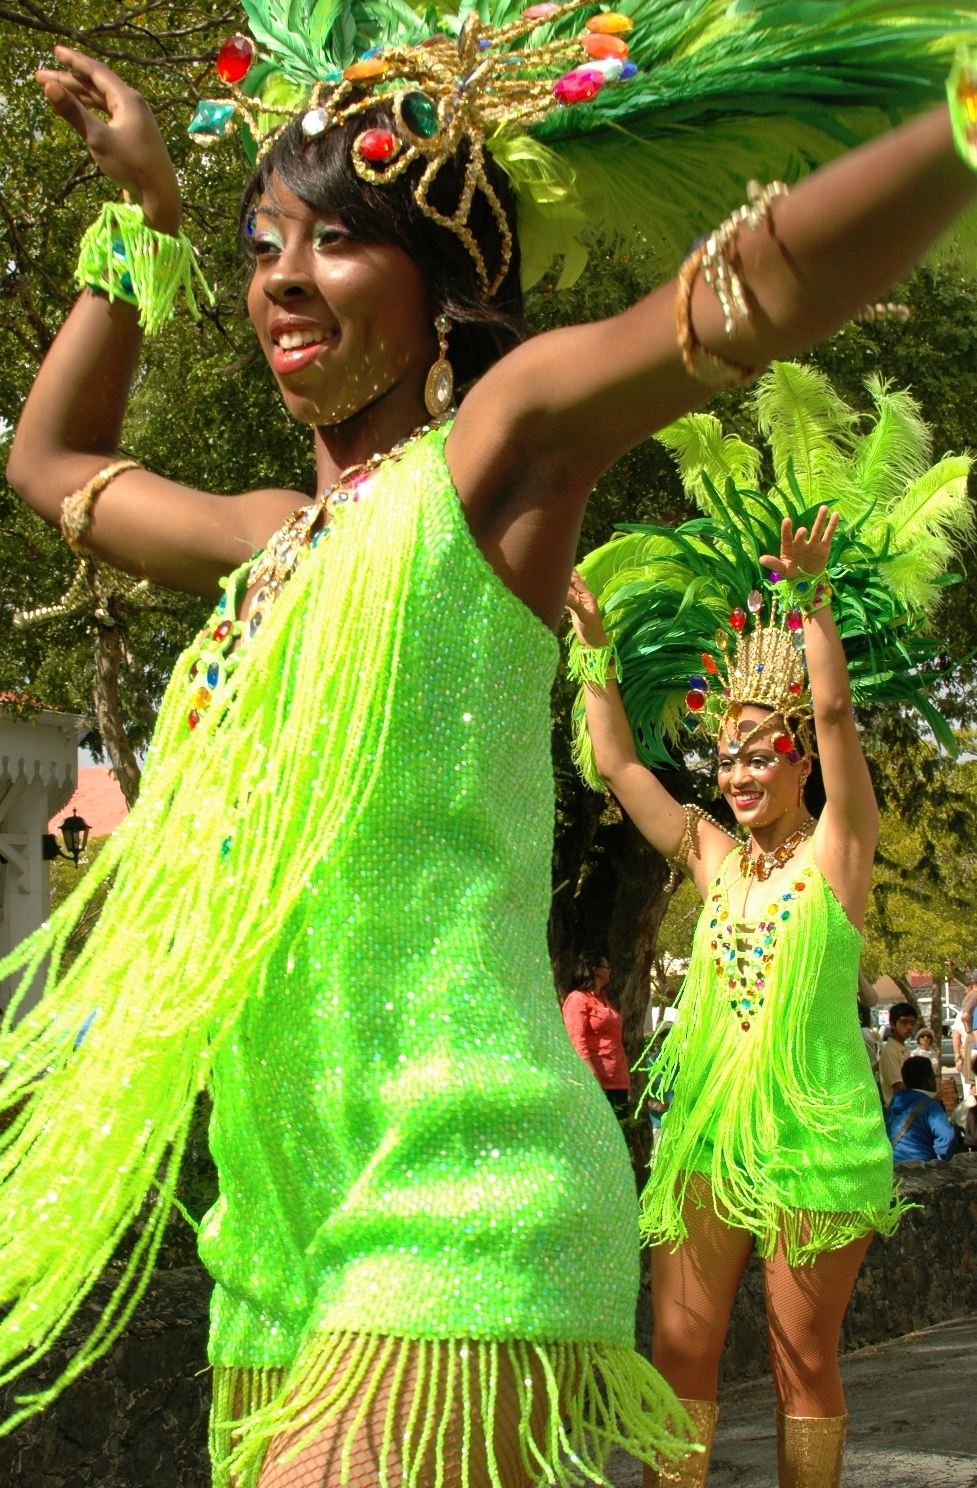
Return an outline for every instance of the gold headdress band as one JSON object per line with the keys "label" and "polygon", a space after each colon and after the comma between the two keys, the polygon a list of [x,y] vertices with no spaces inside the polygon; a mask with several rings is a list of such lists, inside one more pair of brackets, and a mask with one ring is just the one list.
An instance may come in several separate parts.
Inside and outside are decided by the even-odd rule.
{"label": "gold headdress band", "polygon": [[[703,652],[704,674],[692,675],[686,704],[697,717],[697,725],[715,741],[725,740],[729,754],[736,758],[755,734],[769,726],[765,718],[742,736],[738,724],[745,705],[763,706],[783,719],[783,727],[773,736],[773,749],[795,764],[803,754],[813,754],[810,721],[813,715],[804,653],[803,614],[830,602],[831,591],[826,579],[801,580],[805,592],[809,587],[812,597],[800,596],[802,609],[793,604],[785,608],[778,624],[778,596],[775,588],[770,599],[770,623],[762,625],[759,618],[765,601],[759,590],[750,591],[746,608],[756,621],[748,633],[748,612],[738,606],[730,613],[729,625],[736,638],[730,654],[730,635],[725,628],[718,629],[716,637],[720,661]],[[722,684],[721,696],[710,689],[709,674]],[[784,586],[796,596],[797,584]]]}
{"label": "gold headdress band", "polygon": [[[625,80],[636,73],[621,35],[633,27],[630,18],[610,11],[590,17],[582,33],[530,47],[524,56],[512,46],[543,24],[552,24],[590,4],[592,0],[531,5],[516,22],[496,28],[483,24],[474,12],[468,16],[457,39],[439,32],[419,44],[375,48],[341,72],[315,83],[304,108],[285,108],[251,98],[239,85],[258,54],[253,42],[238,34],[225,43],[217,62],[218,75],[231,86],[235,102],[204,100],[189,130],[198,143],[211,143],[231,130],[235,111],[241,114],[259,145],[259,160],[293,118],[301,117],[306,136],[316,138],[381,104],[390,108],[394,129],[367,128],[355,138],[350,155],[356,175],[373,185],[390,184],[418,158],[427,162],[413,194],[423,214],[457,235],[473,259],[485,298],[491,298],[501,286],[511,262],[513,243],[507,216],[485,172],[485,140],[504,131],[523,131],[556,107],[590,99],[606,84]],[[494,215],[502,245],[498,270],[490,279],[483,253],[467,223],[475,190],[481,191]],[[462,193],[454,213],[441,213],[428,198],[440,170],[467,140],[469,150]],[[260,116],[279,115],[282,120],[262,138]]]}

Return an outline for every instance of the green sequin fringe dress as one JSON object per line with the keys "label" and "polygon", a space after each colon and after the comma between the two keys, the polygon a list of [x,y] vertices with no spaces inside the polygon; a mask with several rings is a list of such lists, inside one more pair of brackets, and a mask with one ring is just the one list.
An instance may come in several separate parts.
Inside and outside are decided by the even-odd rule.
{"label": "green sequin fringe dress", "polygon": [[683,1205],[701,1200],[704,1177],[717,1213],[732,1225],[753,1232],[761,1256],[772,1257],[782,1241],[789,1265],[800,1265],[873,1231],[891,1235],[898,1223],[901,1208],[894,1194],[892,1153],[857,1016],[857,982],[862,941],[818,869],[799,854],[792,888],[765,903],[762,883],[752,889],[764,916],[745,944],[738,944],[724,885],[738,875],[738,849],[728,856],[699,917],[688,973],[677,1005],[679,1013],[650,1076],[660,1090],[675,1089],[641,1206],[641,1232],[648,1243],[680,1243],[686,1238]]}
{"label": "green sequin fringe dress", "polygon": [[[221,1196],[200,1227],[200,1254],[215,1280],[210,1348],[215,1377],[212,1441],[216,1484],[255,1485],[269,1439],[300,1428],[309,1438],[339,1417],[356,1385],[360,1409],[413,1388],[408,1441],[394,1441],[389,1411],[377,1470],[382,1483],[395,1461],[404,1486],[432,1481],[423,1462],[445,1391],[454,1391],[466,1430],[484,1433],[493,1474],[491,1405],[502,1361],[517,1379],[524,1457],[535,1480],[565,1484],[596,1474],[614,1442],[647,1461],[684,1456],[690,1425],[667,1386],[632,1346],[638,1275],[637,1205],[630,1165],[614,1113],[565,1038],[546,951],[553,813],[549,700],[557,640],[502,583],[475,546],[446,468],[442,428],[375,473],[288,583],[257,637],[230,659],[223,635],[248,573],[231,576],[228,602],[174,672],[136,809],[96,862],[87,891],[114,872],[108,903],[80,958],[62,970],[62,948],[80,908],[59,913],[21,962],[28,975],[51,953],[47,996],[0,1045],[22,1088],[48,1070],[7,1148],[0,1259],[13,1262],[0,1344],[44,1349],[85,1294],[154,1181],[163,1191],[128,1276],[72,1371],[102,1352],[130,1313],[158,1244],[196,1092],[209,1082]],[[427,1395],[407,1367],[407,1347],[426,1349]],[[99,1009],[78,1047],[65,1035]]]}

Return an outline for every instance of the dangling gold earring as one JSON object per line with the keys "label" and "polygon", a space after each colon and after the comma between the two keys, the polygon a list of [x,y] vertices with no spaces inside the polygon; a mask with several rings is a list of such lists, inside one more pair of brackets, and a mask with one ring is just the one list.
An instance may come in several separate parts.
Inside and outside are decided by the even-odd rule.
{"label": "dangling gold earring", "polygon": [[804,792],[809,776],[802,772],[799,783],[798,798],[797,803],[799,807],[804,804]]}
{"label": "dangling gold earring", "polygon": [[447,360],[448,334],[451,329],[451,320],[442,312],[436,318],[434,323],[439,342],[439,357],[430,368],[425,385],[425,405],[430,415],[435,418],[444,416],[452,406],[454,394],[454,375],[451,363]]}

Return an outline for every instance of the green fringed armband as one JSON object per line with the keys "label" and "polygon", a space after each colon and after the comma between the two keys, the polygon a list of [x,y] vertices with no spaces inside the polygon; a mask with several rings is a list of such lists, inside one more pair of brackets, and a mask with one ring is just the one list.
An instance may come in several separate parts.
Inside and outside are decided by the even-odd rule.
{"label": "green fringed armband", "polygon": [[803,573],[794,581],[782,577],[777,586],[777,593],[784,610],[797,609],[806,617],[825,607],[829,607],[834,593],[826,574],[826,570],[818,575],[810,576]]}
{"label": "green fringed armband", "polygon": [[588,683],[600,687],[605,687],[609,678],[621,679],[622,671],[615,644],[611,643],[603,647],[592,647],[586,646],[575,640],[571,646],[568,661],[568,674],[580,683]]}
{"label": "green fringed armband", "polygon": [[183,232],[177,236],[161,233],[146,226],[141,206],[107,201],[97,221],[87,231],[82,240],[75,277],[80,288],[87,287],[106,292],[111,303],[116,297],[140,309],[140,324],[148,335],[157,333],[172,315],[176,299],[182,287],[191,316],[200,319],[195,290],[199,290],[209,304],[215,299],[200,270],[190,241]]}
{"label": "green fringed armband", "polygon": [[971,48],[964,45],[958,49],[955,61],[946,85],[954,143],[959,155],[971,169],[977,171],[977,68]]}

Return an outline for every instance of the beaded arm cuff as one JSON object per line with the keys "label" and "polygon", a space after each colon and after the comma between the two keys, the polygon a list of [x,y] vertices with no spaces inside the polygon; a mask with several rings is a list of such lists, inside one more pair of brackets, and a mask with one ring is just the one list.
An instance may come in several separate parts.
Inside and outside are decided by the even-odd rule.
{"label": "beaded arm cuff", "polygon": [[957,53],[954,65],[948,78],[946,88],[954,142],[958,154],[971,169],[977,171],[977,63],[969,47],[961,46]]}
{"label": "beaded arm cuff", "polygon": [[805,616],[810,616],[825,607],[830,607],[833,592],[826,570],[812,577],[802,572],[796,580],[781,579],[778,589],[782,586],[783,594],[782,602],[785,608],[797,609]]}
{"label": "beaded arm cuff", "polygon": [[603,647],[589,647],[581,643],[571,648],[568,663],[568,674],[577,681],[600,687],[606,686],[608,680],[615,679],[620,680],[623,675],[615,644],[611,643]]}
{"label": "beaded arm cuff", "polygon": [[141,206],[107,201],[97,221],[86,231],[81,243],[75,277],[80,288],[88,287],[108,293],[110,302],[118,297],[140,309],[140,324],[148,334],[155,334],[172,315],[178,293],[183,290],[191,316],[199,320],[196,292],[200,291],[207,302],[213,305],[214,297],[197,263],[191,243],[183,232],[178,237],[157,232],[145,225]]}
{"label": "beaded arm cuff", "polygon": [[69,547],[76,552],[84,552],[81,539],[90,525],[95,502],[107,485],[124,471],[139,467],[138,462],[126,459],[113,463],[99,472],[81,488],[64,499],[62,503],[60,525],[62,534]]}
{"label": "beaded arm cuff", "polygon": [[694,852],[697,857],[701,855],[698,837],[698,826],[701,821],[707,821],[728,836],[732,835],[710,814],[694,803],[685,803],[682,808],[685,816],[685,830],[675,855],[665,857],[671,869],[670,877],[665,889],[665,893],[671,893],[687,869],[689,856]]}

